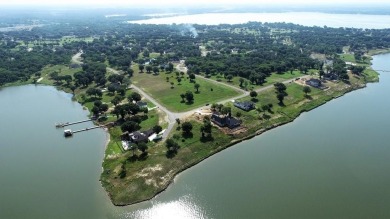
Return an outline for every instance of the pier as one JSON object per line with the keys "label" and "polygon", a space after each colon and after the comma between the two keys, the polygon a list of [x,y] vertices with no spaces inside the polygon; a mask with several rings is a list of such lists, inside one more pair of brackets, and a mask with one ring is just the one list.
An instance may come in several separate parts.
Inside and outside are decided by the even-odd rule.
{"label": "pier", "polygon": [[101,125],[101,126],[88,127],[86,128],[74,131],[73,131],[70,129],[64,130],[64,136],[67,137],[73,136],[73,134],[77,133],[91,130],[99,128],[101,128],[105,127],[105,125]]}
{"label": "pier", "polygon": [[55,125],[56,128],[61,128],[72,125],[86,122],[91,121],[93,120],[91,119],[86,119],[88,120],[84,120],[73,122],[60,123],[56,124]]}

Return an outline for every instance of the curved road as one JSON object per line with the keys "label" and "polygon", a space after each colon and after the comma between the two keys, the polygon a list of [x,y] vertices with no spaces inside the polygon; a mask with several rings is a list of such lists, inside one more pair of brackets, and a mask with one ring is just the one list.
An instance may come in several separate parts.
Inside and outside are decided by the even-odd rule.
{"label": "curved road", "polygon": [[[169,134],[173,128],[176,122],[176,119],[182,119],[186,117],[191,115],[196,112],[209,107],[203,106],[184,112],[173,112],[169,110],[140,88],[132,84],[130,88],[135,90],[155,105],[167,115],[165,119],[168,123],[168,127],[162,136],[164,140]],[[219,104],[224,104],[228,102],[232,102],[233,100],[242,98],[248,96],[249,92],[236,87],[232,85],[227,84],[197,75],[199,77],[210,82],[224,86],[227,86],[242,93],[243,94],[230,98],[217,102]],[[76,63],[81,64],[80,58],[82,51],[72,57],[72,61]],[[274,87],[274,84],[255,89],[256,92],[261,92],[270,89]],[[187,70],[183,63],[181,63],[175,67],[180,71],[186,72]],[[286,80],[281,83],[287,84],[292,82],[298,78],[297,77],[292,79]],[[121,74],[116,70],[108,67],[107,69],[115,74]],[[308,75],[306,75],[299,78],[306,78],[311,77]]]}
{"label": "curved road", "polygon": [[[166,118],[165,118],[169,125],[168,126],[167,130],[166,130],[163,135],[163,139],[167,137],[171,131],[175,123],[177,118],[182,119],[193,114],[194,113],[201,110],[205,108],[209,108],[210,107],[203,106],[184,112],[173,112],[169,110],[140,88],[132,84],[130,87],[135,90],[143,96],[154,104],[161,110],[167,114]],[[243,94],[217,102],[219,104],[224,104],[228,102],[232,102],[233,100],[238,99],[245,97],[249,95],[249,92],[247,92],[235,87],[236,90],[239,89]],[[305,75],[305,76],[298,77],[280,82],[286,84],[291,83],[297,79],[298,78],[306,78],[310,77],[309,75]],[[271,89],[275,86],[273,85],[274,84],[259,88],[254,91],[258,92],[262,92],[266,90]],[[220,84],[224,86],[229,86],[221,82],[217,82]],[[204,79],[212,81],[212,79],[204,78]]]}

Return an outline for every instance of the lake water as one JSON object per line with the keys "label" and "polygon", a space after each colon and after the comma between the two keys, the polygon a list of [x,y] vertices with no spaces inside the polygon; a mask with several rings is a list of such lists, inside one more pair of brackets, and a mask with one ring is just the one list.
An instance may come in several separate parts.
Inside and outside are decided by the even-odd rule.
{"label": "lake water", "polygon": [[[390,173],[387,169],[390,165],[390,135],[388,134],[390,103],[388,96],[390,92],[390,75],[383,73],[380,78],[381,83],[369,84],[367,88],[355,91],[332,101],[310,112],[303,114],[292,123],[270,131],[258,137],[241,143],[220,153],[179,175],[171,187],[152,201],[139,204],[130,208],[125,218],[390,218]],[[373,61],[375,69],[390,70],[390,54],[375,57]]]}
{"label": "lake water", "polygon": [[[390,73],[382,73],[379,83],[369,84],[367,88],[353,92],[302,115],[293,122],[236,145],[208,159],[179,175],[168,189],[152,200],[128,207],[113,207],[98,180],[100,175],[106,137],[104,131],[99,129],[77,134],[68,140],[63,137],[63,130],[53,128],[56,122],[84,120],[88,114],[79,104],[71,101],[71,96],[52,87],[32,85],[0,89],[0,177],[0,218],[184,218],[390,218],[390,174],[388,170],[390,163],[390,136],[388,132],[390,105],[388,97],[390,90]],[[390,70],[390,54],[374,57],[374,69]],[[86,123],[71,127],[73,129],[89,127],[93,123]]]}
{"label": "lake water", "polygon": [[250,21],[267,22],[288,22],[308,26],[321,26],[336,27],[334,28],[343,27],[368,28],[390,28],[390,15],[378,15],[356,14],[332,14],[312,12],[288,12],[284,13],[216,13],[200,14],[176,16],[160,18],[156,18],[134,21],[129,21],[129,23],[148,24],[183,24],[181,23],[196,24],[214,25],[223,24],[237,24],[246,23]]}

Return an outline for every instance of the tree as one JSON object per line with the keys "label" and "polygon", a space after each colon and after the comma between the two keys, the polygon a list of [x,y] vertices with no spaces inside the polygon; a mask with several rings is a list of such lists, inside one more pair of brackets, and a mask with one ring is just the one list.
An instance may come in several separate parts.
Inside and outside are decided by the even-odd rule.
{"label": "tree", "polygon": [[168,150],[168,153],[172,153],[172,152],[176,153],[179,148],[180,147],[178,143],[171,138],[170,138],[166,140],[166,146]]}
{"label": "tree", "polygon": [[136,102],[140,101],[142,97],[141,96],[140,94],[136,92],[132,92],[128,97],[129,102],[135,101]]}
{"label": "tree", "polygon": [[181,83],[182,79],[179,77],[177,79],[179,86]]}
{"label": "tree", "polygon": [[182,102],[185,102],[185,99],[186,95],[182,93],[183,94],[180,94],[181,99],[182,97]]}
{"label": "tree", "polygon": [[136,115],[139,111],[140,113],[140,109],[139,106],[135,104],[130,102],[131,103],[124,104],[123,107],[127,113],[131,114],[132,115]]}
{"label": "tree", "polygon": [[304,86],[303,89],[304,94],[305,92],[305,96],[308,96],[308,93],[312,92],[311,91],[310,87],[308,86]]}
{"label": "tree", "polygon": [[174,65],[172,63],[168,63],[168,65],[166,69],[168,72],[172,72],[174,68]]}
{"label": "tree", "polygon": [[275,90],[279,93],[284,93],[287,88],[286,88],[285,84],[279,82],[274,84]]}
{"label": "tree", "polygon": [[156,76],[159,72],[159,68],[156,66],[154,66],[152,70],[155,75],[156,73]]}
{"label": "tree", "polygon": [[157,125],[153,127],[153,131],[157,134],[161,132],[162,131],[162,127],[158,125]]}
{"label": "tree", "polygon": [[251,91],[250,94],[250,95],[252,98],[252,100],[256,100],[256,98],[258,95],[259,94],[255,91]]}
{"label": "tree", "polygon": [[284,93],[277,93],[277,99],[278,99],[280,104],[283,104],[284,97],[287,95]]}
{"label": "tree", "polygon": [[186,121],[187,122],[183,122],[181,126],[182,126],[182,129],[185,134],[187,134],[191,132],[193,128],[192,124],[190,122]]}
{"label": "tree", "polygon": [[205,135],[207,134],[208,137],[212,136],[211,135],[212,130],[212,126],[210,120],[210,118],[209,117],[205,117],[203,121],[203,125],[201,127],[201,131],[202,137],[207,137]]}
{"label": "tree", "polygon": [[190,74],[189,77],[191,82],[193,82],[195,79],[195,74]]}
{"label": "tree", "polygon": [[224,115],[229,115],[230,118],[231,114],[231,108],[226,106],[223,106],[221,109],[221,113]]}
{"label": "tree", "polygon": [[100,111],[98,106],[94,106],[91,110],[94,115],[99,115],[99,113]]}
{"label": "tree", "polygon": [[147,73],[150,73],[152,70],[153,69],[152,66],[148,65],[147,64],[146,69]]}
{"label": "tree", "polygon": [[146,143],[144,142],[139,142],[138,144],[138,148],[144,155],[146,151],[147,151],[148,147]]}
{"label": "tree", "polygon": [[123,132],[127,132],[126,131],[130,133],[138,130],[141,128],[138,123],[131,121],[127,121],[125,122],[121,125],[121,129]]}
{"label": "tree", "polygon": [[122,98],[119,96],[115,96],[111,101],[111,103],[115,106],[116,106],[121,102]]}
{"label": "tree", "polygon": [[145,68],[145,66],[141,64],[138,66],[138,67],[141,73],[142,71],[143,73],[143,71]]}
{"label": "tree", "polygon": [[176,122],[179,126],[181,122],[182,121],[178,118],[176,118]]}
{"label": "tree", "polygon": [[127,73],[129,77],[132,77],[134,73],[134,71],[130,66],[127,70]]}
{"label": "tree", "polygon": [[185,97],[188,103],[193,103],[194,99],[194,96],[192,92],[191,91],[188,91],[185,93]]}
{"label": "tree", "polygon": [[114,94],[117,88],[117,85],[111,83],[111,85],[110,83],[107,87],[107,89],[110,93]]}
{"label": "tree", "polygon": [[243,84],[245,80],[244,79],[240,77],[239,80],[240,84],[238,85],[241,87],[243,87]]}
{"label": "tree", "polygon": [[195,90],[196,88],[196,93],[199,93],[199,89],[200,85],[197,83],[195,83],[194,86]]}
{"label": "tree", "polygon": [[230,81],[231,83],[232,78],[233,80],[233,75],[229,74],[230,75],[226,75],[228,76],[226,77],[229,83]]}
{"label": "tree", "polygon": [[75,92],[75,91],[77,87],[74,85],[70,85],[70,87],[69,87],[73,94],[74,96]]}

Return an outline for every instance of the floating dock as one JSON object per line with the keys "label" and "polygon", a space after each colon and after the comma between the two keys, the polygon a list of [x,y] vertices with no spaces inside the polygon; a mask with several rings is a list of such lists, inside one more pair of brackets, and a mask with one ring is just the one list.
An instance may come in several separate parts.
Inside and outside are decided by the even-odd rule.
{"label": "floating dock", "polygon": [[86,119],[88,120],[84,120],[73,122],[59,123],[55,124],[56,129],[57,128],[61,128],[72,125],[86,122],[92,121],[92,119]]}

